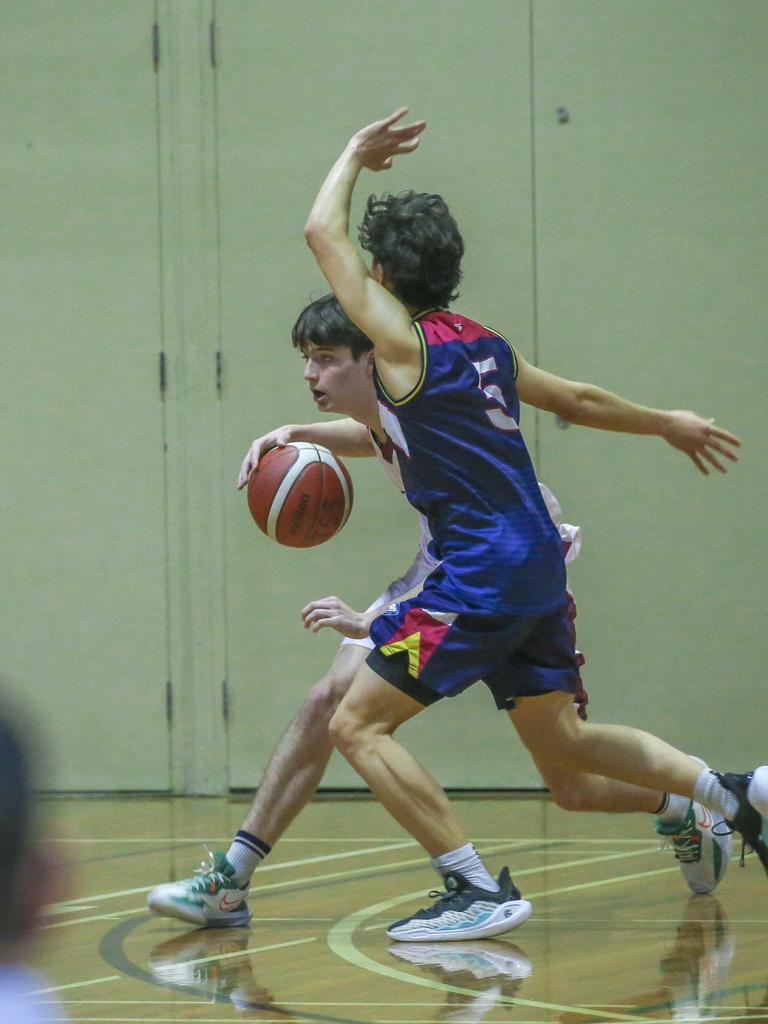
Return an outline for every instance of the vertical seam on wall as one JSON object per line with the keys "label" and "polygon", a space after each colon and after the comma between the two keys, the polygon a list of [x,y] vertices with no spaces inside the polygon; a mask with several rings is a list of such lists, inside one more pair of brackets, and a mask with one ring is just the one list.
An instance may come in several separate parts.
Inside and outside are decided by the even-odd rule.
{"label": "vertical seam on wall", "polygon": [[[161,397],[163,504],[164,532],[165,624],[166,677],[164,684],[164,698],[167,703],[167,686],[172,684],[171,625],[171,597],[169,497],[168,460],[167,386]],[[160,85],[160,66],[154,70],[155,88],[156,174],[158,228],[157,232],[159,287],[160,352],[166,354],[166,305],[165,300],[164,215],[162,179],[162,143]],[[168,731],[168,771],[169,789],[173,789],[173,722],[170,721]],[[158,0],[154,0],[154,22],[159,28],[160,16]]]}
{"label": "vertical seam on wall", "polygon": [[[533,330],[532,347],[533,361],[535,365],[539,366],[538,278],[537,213],[536,167],[535,72],[534,26],[534,0],[529,0],[529,96],[530,114],[531,210],[532,307],[532,326]],[[540,433],[541,423],[540,412],[537,408],[534,413],[534,461],[539,473],[541,448],[540,441]]]}
{"label": "vertical seam on wall", "polygon": [[[211,66],[213,103],[214,177],[215,200],[216,248],[217,341],[217,349],[221,354],[222,364],[224,359],[223,342],[222,240],[219,113],[218,70],[218,40],[216,37],[217,59]],[[228,612],[227,536],[228,510],[227,503],[222,495],[222,559],[222,614],[224,634],[223,653],[223,672],[222,689],[227,684],[229,676],[229,640],[230,636]],[[223,369],[221,387],[218,396],[219,447],[223,458],[225,451],[224,422],[223,404],[224,400]],[[214,32],[218,32],[217,13],[217,0],[211,0],[210,17]],[[227,772],[229,776],[230,750],[228,715],[224,715],[227,746]],[[226,458],[221,460],[226,466]]]}

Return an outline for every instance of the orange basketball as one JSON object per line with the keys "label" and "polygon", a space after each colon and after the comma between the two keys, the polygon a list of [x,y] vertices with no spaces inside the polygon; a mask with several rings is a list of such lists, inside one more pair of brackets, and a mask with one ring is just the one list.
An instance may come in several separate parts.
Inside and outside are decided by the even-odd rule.
{"label": "orange basketball", "polygon": [[325,447],[305,442],[292,442],[285,446],[272,449],[260,458],[258,466],[250,475],[247,488],[247,499],[250,512],[257,525],[269,537],[282,545],[304,548],[321,544],[333,537],[344,525],[352,508],[353,490],[351,479],[345,465]]}

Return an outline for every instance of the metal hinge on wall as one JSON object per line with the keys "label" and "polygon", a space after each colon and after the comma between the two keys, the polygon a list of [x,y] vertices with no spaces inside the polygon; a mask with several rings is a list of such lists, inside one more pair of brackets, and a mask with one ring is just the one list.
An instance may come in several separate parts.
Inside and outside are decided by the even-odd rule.
{"label": "metal hinge on wall", "polygon": [[222,708],[223,718],[226,723],[229,719],[229,701],[228,682],[225,678],[222,685]]}
{"label": "metal hinge on wall", "polygon": [[159,385],[161,396],[165,396],[167,380],[166,371],[166,360],[164,351],[160,351],[159,356]]}
{"label": "metal hinge on wall", "polygon": [[152,27],[152,55],[154,72],[157,72],[159,67],[160,57],[160,46],[159,25],[156,21]]}
{"label": "metal hinge on wall", "polygon": [[211,20],[209,27],[209,47],[210,59],[212,68],[217,69],[217,43],[216,24],[214,20]]}
{"label": "metal hinge on wall", "polygon": [[221,396],[223,384],[223,355],[220,349],[216,354],[215,362],[216,384],[216,389],[219,396]]}
{"label": "metal hinge on wall", "polygon": [[166,686],[166,716],[168,724],[171,725],[173,714],[173,698],[172,685],[171,681],[167,681]]}

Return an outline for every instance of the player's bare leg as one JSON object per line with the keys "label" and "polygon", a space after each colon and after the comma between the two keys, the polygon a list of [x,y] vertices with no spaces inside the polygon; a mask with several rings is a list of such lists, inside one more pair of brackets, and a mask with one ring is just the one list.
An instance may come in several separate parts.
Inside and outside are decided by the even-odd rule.
{"label": "player's bare leg", "polygon": [[247,816],[229,851],[212,853],[193,877],[157,886],[148,894],[148,907],[158,914],[174,917],[196,925],[222,927],[247,925],[251,915],[246,902],[253,870],[313,796],[322,777],[333,749],[327,725],[368,652],[364,647],[348,645],[340,648],[328,673],[313,687],[281,738],[271,758]]}
{"label": "player's bare leg", "polygon": [[340,648],[328,673],[310,689],[306,699],[281,738],[267,766],[261,783],[242,826],[243,830],[262,838],[273,846],[315,793],[327,766],[333,747],[328,731],[328,725],[341,700],[349,689],[368,652],[364,647],[348,645]]}
{"label": "player's bare leg", "polygon": [[712,771],[695,758],[683,753],[651,734],[624,726],[584,723],[577,717],[569,694],[553,692],[536,697],[522,698],[509,716],[526,746],[535,758],[547,758],[553,763],[632,784],[679,794],[696,801],[710,811],[724,818],[727,826],[740,833],[744,842],[753,848],[768,873],[768,846],[763,835],[768,814],[768,765],[745,775],[723,774]]}
{"label": "player's bare leg", "polygon": [[[367,783],[374,795],[397,821],[425,848],[444,877],[446,891],[435,905],[390,926],[388,936],[403,941],[445,941],[487,937],[508,931],[524,922],[530,914],[531,906],[512,885],[508,870],[504,868],[497,883],[490,879],[454,814],[446,795],[438,783],[392,736],[397,728],[423,710],[422,705],[383,679],[367,665],[363,665],[330,723],[329,730],[337,747]],[[490,887],[484,888],[473,882],[471,877],[451,865],[457,858],[465,858],[490,881]]]}

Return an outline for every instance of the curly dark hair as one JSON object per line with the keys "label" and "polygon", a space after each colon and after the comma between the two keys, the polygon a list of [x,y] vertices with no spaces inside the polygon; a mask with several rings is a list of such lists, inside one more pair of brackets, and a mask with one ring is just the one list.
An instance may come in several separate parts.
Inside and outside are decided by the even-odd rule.
{"label": "curly dark hair", "polygon": [[460,266],[464,251],[464,243],[455,220],[441,196],[407,191],[397,195],[369,196],[359,234],[360,244],[381,266],[396,296],[405,304],[421,308],[446,306],[458,296],[457,288],[462,276]]}
{"label": "curly dark hair", "polygon": [[294,348],[302,350],[305,343],[310,342],[320,347],[328,347],[333,348],[343,346],[349,347],[356,362],[363,355],[372,350],[373,345],[369,338],[352,322],[344,311],[335,295],[331,293],[311,302],[302,310],[292,329],[292,340]]}

